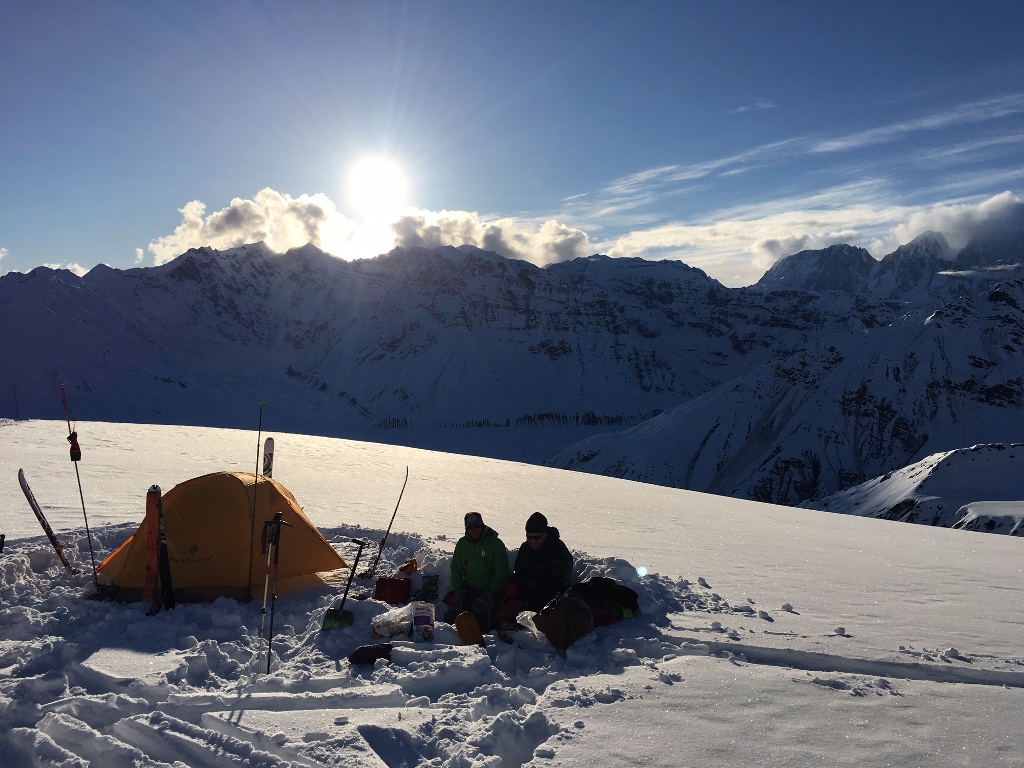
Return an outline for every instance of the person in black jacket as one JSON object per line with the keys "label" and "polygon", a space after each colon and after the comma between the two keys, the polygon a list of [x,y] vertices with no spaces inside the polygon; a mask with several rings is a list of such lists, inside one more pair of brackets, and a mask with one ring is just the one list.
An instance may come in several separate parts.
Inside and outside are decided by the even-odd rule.
{"label": "person in black jacket", "polygon": [[526,522],[526,542],[519,548],[511,578],[501,596],[498,619],[500,628],[511,628],[515,626],[518,613],[525,610],[538,611],[554,597],[569,588],[573,565],[572,554],[561,539],[558,529],[550,525],[543,514],[535,511]]}

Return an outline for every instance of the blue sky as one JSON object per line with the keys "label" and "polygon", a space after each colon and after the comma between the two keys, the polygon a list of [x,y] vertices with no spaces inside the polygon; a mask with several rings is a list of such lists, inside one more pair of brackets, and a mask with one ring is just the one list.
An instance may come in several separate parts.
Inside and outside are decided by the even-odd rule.
{"label": "blue sky", "polygon": [[[782,255],[841,241],[861,245],[879,258],[927,229],[939,229],[957,246],[984,220],[1024,196],[1024,2],[795,2],[320,2],[68,2],[4,0],[0,26],[0,273],[56,264],[84,271],[101,262],[120,268],[161,263],[195,245],[230,246],[263,238],[277,251],[312,241],[343,258],[370,256],[399,245],[475,244],[541,264],[591,253],[681,259],[728,285],[751,284]],[[351,187],[351,170],[366,157],[386,158],[399,178],[376,190]],[[381,197],[373,211],[358,203]]]}

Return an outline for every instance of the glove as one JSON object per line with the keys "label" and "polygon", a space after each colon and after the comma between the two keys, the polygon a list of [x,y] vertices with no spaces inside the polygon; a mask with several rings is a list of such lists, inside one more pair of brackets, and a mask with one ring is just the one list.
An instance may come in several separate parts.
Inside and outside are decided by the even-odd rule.
{"label": "glove", "polygon": [[485,612],[493,609],[495,605],[495,598],[493,593],[489,590],[484,592],[473,601],[472,608],[473,612],[478,611]]}

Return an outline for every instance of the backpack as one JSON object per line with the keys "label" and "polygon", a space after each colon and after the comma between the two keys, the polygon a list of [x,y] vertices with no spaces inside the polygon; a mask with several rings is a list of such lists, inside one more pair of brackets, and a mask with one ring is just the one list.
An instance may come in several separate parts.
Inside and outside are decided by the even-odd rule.
{"label": "backpack", "polygon": [[639,610],[638,592],[607,577],[593,577],[587,580],[569,587],[568,593],[585,599],[608,603],[628,609],[631,614],[635,614]]}
{"label": "backpack", "polygon": [[594,613],[594,626],[604,626],[635,615],[639,609],[638,594],[630,588],[606,577],[595,577],[571,586],[567,593],[585,601]]}
{"label": "backpack", "polygon": [[555,597],[533,616],[533,623],[557,649],[564,650],[581,637],[590,632],[594,625],[594,616],[586,601],[579,597],[567,593]]}

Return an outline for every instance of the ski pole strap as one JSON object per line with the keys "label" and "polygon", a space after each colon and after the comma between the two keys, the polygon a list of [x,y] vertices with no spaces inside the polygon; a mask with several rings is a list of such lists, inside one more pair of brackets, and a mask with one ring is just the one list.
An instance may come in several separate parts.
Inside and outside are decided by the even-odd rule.
{"label": "ski pole strap", "polygon": [[80,460],[82,455],[81,449],[78,442],[77,436],[77,432],[73,431],[68,435],[67,439],[70,444],[70,457],[73,462],[76,462]]}
{"label": "ski pole strap", "polygon": [[267,554],[270,548],[278,546],[280,537],[281,526],[294,527],[293,525],[283,520],[283,512],[277,512],[272,520],[265,521],[262,533],[262,553]]}

